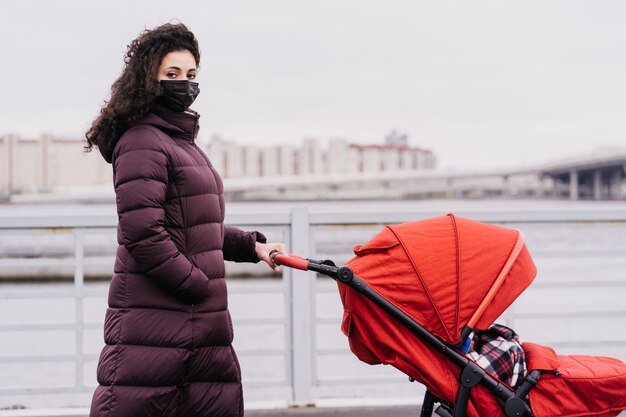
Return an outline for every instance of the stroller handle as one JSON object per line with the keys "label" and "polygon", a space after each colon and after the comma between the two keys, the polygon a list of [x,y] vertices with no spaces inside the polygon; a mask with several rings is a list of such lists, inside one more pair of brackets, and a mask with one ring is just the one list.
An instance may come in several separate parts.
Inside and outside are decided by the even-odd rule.
{"label": "stroller handle", "polygon": [[320,260],[306,259],[293,254],[285,255],[275,250],[270,253],[270,258],[277,264],[305,271],[311,271],[320,273],[328,276],[334,279],[338,279],[345,283],[349,282],[353,277],[352,271],[347,266],[337,267],[331,260]]}
{"label": "stroller handle", "polygon": [[282,265],[301,270],[307,271],[309,268],[309,261],[301,257],[292,254],[286,255],[275,250],[270,253],[270,258],[278,265]]}

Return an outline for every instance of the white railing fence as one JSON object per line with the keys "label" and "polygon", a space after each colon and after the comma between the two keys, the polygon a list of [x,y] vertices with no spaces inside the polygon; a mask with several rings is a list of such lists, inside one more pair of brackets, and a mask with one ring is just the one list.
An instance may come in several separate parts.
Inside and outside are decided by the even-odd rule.
{"label": "white railing fence", "polygon": [[[85,265],[91,262],[85,251],[85,239],[94,234],[107,234],[114,240],[116,217],[100,215],[96,216],[15,217],[0,218],[0,244],[7,241],[6,236],[36,237],[51,234],[73,236],[73,257],[18,256],[18,251],[0,247],[0,272],[21,267],[74,267],[73,283],[23,281],[0,284],[0,386],[0,409],[18,405],[29,407],[88,407],[95,384],[95,368],[102,343],[102,321],[106,304],[106,282],[85,281]],[[339,328],[341,308],[334,281],[307,272],[283,268],[282,277],[234,279],[229,282],[231,311],[235,325],[235,343],[242,365],[247,406],[326,404],[339,403],[369,404],[419,402],[422,389],[416,384],[410,384],[400,372],[387,367],[363,365],[353,357]],[[551,345],[559,351],[613,356],[626,360],[626,294],[626,210],[618,206],[614,211],[586,209],[498,211],[475,210],[456,214],[477,220],[513,226],[522,230],[539,269],[539,275],[535,282],[501,318],[518,332],[523,339]],[[426,218],[446,213],[430,211],[321,211],[301,205],[263,213],[241,210],[227,217],[227,224],[267,232],[270,239],[284,241],[293,253],[313,258],[331,258],[341,264],[348,259],[353,245],[369,239],[384,225]],[[104,266],[112,265],[112,256],[105,257]],[[265,271],[261,265],[253,271]]]}

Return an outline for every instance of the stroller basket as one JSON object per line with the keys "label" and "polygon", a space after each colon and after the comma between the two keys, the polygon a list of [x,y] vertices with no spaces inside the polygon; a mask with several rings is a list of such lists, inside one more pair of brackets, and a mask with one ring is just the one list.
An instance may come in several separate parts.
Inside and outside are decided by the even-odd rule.
{"label": "stroller basket", "polygon": [[342,330],[348,337],[352,352],[364,362],[390,364],[427,387],[420,417],[430,417],[437,402],[441,405],[434,411],[441,417],[524,416],[549,417],[617,416],[626,406],[626,364],[616,359],[585,356],[559,356],[550,348],[529,343],[521,344],[528,358],[528,371],[520,384],[512,388],[474,362],[467,353],[467,341],[473,332],[485,331],[530,284],[536,275],[536,269],[519,231],[460,218],[450,214],[436,218],[387,227],[366,244],[355,247],[356,256],[345,265],[337,267],[333,262],[304,259],[293,255],[273,254],[276,263],[295,268],[323,273],[339,282],[339,290],[344,307]]}

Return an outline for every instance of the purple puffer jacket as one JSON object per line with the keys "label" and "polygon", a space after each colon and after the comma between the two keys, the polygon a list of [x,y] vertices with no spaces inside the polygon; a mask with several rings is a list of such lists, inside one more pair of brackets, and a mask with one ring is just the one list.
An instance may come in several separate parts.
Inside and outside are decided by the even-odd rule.
{"label": "purple puffer jacket", "polygon": [[224,276],[224,260],[258,262],[254,249],[255,241],[266,240],[261,234],[224,226],[223,183],[206,156],[194,142],[198,127],[198,114],[193,112],[175,113],[161,107],[156,107],[122,135],[111,154],[101,147],[102,154],[113,166],[117,208],[119,217],[118,234],[119,245],[110,289],[104,329],[105,343],[98,365],[97,379],[100,384],[93,395],[90,417],[170,416],[175,417],[238,417],[243,415],[241,379],[238,361],[231,344],[233,337],[232,323],[227,306],[227,292]]}

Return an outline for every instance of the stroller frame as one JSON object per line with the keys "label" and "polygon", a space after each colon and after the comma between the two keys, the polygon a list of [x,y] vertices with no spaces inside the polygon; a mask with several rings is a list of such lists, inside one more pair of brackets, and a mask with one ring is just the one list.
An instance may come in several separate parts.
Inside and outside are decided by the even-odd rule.
{"label": "stroller frame", "polygon": [[[472,388],[480,384],[486,387],[498,398],[507,417],[513,417],[534,416],[525,399],[530,391],[536,386],[541,374],[538,370],[531,371],[522,382],[517,390],[513,390],[480,367],[461,352],[462,346],[452,346],[439,339],[369,286],[365,281],[354,274],[350,267],[344,266],[337,267],[333,261],[305,259],[294,255],[286,255],[274,252],[270,255],[277,264],[302,270],[320,273],[328,276],[341,283],[350,287],[370,300],[391,316],[399,321],[414,334],[430,346],[444,355],[461,369],[459,377],[459,387],[455,405],[445,403],[427,390],[425,394],[420,417],[431,417],[436,402],[441,404],[434,412],[441,417],[465,417],[468,403]],[[467,339],[472,329],[466,326],[463,332],[463,340]]]}

